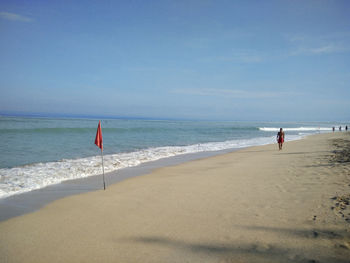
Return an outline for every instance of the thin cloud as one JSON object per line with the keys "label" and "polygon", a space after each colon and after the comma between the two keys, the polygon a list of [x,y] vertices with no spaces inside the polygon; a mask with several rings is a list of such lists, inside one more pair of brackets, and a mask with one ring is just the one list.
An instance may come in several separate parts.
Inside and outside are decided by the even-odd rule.
{"label": "thin cloud", "polygon": [[207,61],[211,62],[216,61],[224,62],[241,63],[248,63],[246,64],[255,63],[259,63],[264,61],[264,57],[260,54],[254,51],[233,51],[235,52],[230,52],[224,55],[223,55],[212,57],[202,59],[203,61]]}
{"label": "thin cloud", "polygon": [[13,21],[26,22],[32,22],[33,20],[31,18],[17,14],[8,12],[0,12],[0,18],[7,20]]}
{"label": "thin cloud", "polygon": [[301,44],[314,44],[322,42],[325,43],[333,43],[343,41],[349,39],[350,35],[350,31],[340,31],[338,32],[331,32],[326,34],[318,35],[299,35],[301,34],[296,35],[288,34],[284,34],[285,39],[290,42],[293,42]]}
{"label": "thin cloud", "polygon": [[203,88],[204,89],[196,88],[191,88],[189,89],[175,89],[171,91],[172,93],[179,94],[187,95],[206,96],[216,96],[233,98],[250,99],[276,98],[283,96],[286,96],[297,95],[290,92],[260,91],[248,91],[236,89],[237,90],[225,89]]}
{"label": "thin cloud", "polygon": [[238,54],[230,56],[225,56],[217,57],[217,60],[231,62],[250,63],[258,63],[263,61],[263,60],[262,56],[249,54],[243,53],[238,53]]}
{"label": "thin cloud", "polygon": [[331,45],[326,45],[328,46],[324,46],[308,50],[312,53],[316,54],[329,53],[333,53],[344,52],[349,51],[349,48],[347,48],[339,46]]}
{"label": "thin cloud", "polygon": [[326,45],[312,48],[301,47],[296,50],[291,52],[292,57],[293,56],[300,55],[318,55],[327,54],[340,53],[349,52],[350,50],[350,48],[329,44],[330,45]]}
{"label": "thin cloud", "polygon": [[350,36],[350,32],[336,32],[325,35],[315,36],[296,35],[292,36],[286,36],[286,39],[293,44],[294,48],[290,53],[291,56],[302,55],[317,55],[328,54],[349,52],[350,48],[343,44],[348,42]]}

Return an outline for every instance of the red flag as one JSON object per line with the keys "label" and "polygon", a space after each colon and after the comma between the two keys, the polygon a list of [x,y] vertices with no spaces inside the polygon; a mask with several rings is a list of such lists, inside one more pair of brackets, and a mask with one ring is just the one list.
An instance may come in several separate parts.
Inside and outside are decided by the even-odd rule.
{"label": "red flag", "polygon": [[103,141],[102,134],[101,123],[100,120],[98,126],[95,140],[95,144],[101,149],[102,152],[103,150]]}

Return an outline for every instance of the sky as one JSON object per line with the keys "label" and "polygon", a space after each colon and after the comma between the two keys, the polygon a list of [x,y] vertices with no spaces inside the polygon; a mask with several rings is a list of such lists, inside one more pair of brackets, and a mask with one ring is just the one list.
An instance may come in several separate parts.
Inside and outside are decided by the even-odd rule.
{"label": "sky", "polygon": [[138,0],[92,1],[0,0],[0,114],[29,114],[177,119],[271,121],[336,121],[350,120],[350,1],[312,0],[245,1],[223,0]]}

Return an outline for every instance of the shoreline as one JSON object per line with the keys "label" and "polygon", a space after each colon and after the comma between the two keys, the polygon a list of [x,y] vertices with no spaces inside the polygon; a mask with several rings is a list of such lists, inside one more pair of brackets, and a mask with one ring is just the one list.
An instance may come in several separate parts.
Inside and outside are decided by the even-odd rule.
{"label": "shoreline", "polygon": [[282,151],[278,151],[277,144],[251,147],[228,153],[181,163],[177,165],[154,168],[145,176],[134,177],[109,186],[106,191],[100,190],[67,197],[57,200],[34,212],[0,222],[0,262],[93,262],[97,260],[104,262],[318,262],[349,262],[350,254],[350,191],[350,134],[345,132],[313,135],[298,141],[286,142]]}
{"label": "shoreline", "polygon": [[[102,174],[82,178],[67,180],[60,183],[46,186],[46,187],[18,194],[13,195],[0,199],[0,222],[14,217],[19,216],[36,211],[54,201],[70,196],[101,190],[103,187],[102,178]],[[143,163],[139,165],[125,168],[105,174],[107,188],[114,184],[130,178],[147,175],[154,170],[164,167],[173,166],[188,162],[195,160],[202,159],[232,152],[245,148],[235,148],[225,150],[191,153],[164,158],[154,161]]]}
{"label": "shoreline", "polygon": [[[22,194],[69,181],[74,180],[82,179],[94,176],[98,176],[102,174],[101,159],[100,155],[81,157],[70,159],[63,159],[55,161],[33,163],[26,165],[15,167],[0,169],[2,173],[0,177],[4,176],[4,186],[0,200],[15,195]],[[254,146],[269,144],[274,141],[272,137],[254,137],[250,143],[248,139],[218,142],[211,142],[179,146],[165,146],[146,148],[135,151],[110,154],[104,154],[105,173],[116,173],[125,168],[135,167],[139,165],[163,159],[186,155],[193,155],[204,156],[223,152],[223,153],[238,149]],[[6,189],[6,184],[7,186],[21,189],[17,191],[11,192],[11,189]],[[292,138],[288,140],[296,140],[303,137]],[[208,145],[215,146],[211,149]],[[11,178],[8,183],[6,178]],[[8,195],[3,193],[10,191]],[[228,144],[234,141],[233,145]],[[32,185],[34,180],[34,188]]]}
{"label": "shoreline", "polygon": [[[56,184],[48,185],[42,188],[36,189],[22,193],[14,194],[4,198],[0,198],[0,222],[14,217],[19,216],[36,211],[48,204],[57,200],[70,196],[100,190],[100,186],[102,186],[102,173],[98,175],[66,180]],[[106,186],[118,183],[129,178],[145,175],[159,168],[177,165],[195,160],[201,159],[229,153],[252,147],[257,147],[267,145],[273,145],[276,143],[268,143],[270,144],[257,145],[235,148],[231,148],[213,151],[205,151],[190,153],[176,155],[174,156],[161,158],[157,160],[145,162],[138,165],[119,169],[111,172],[105,173],[106,179]],[[315,134],[304,135],[297,139],[291,139],[287,141],[296,141]]]}
{"label": "shoreline", "polygon": [[[281,124],[286,126],[288,140],[294,140],[306,135],[328,130],[330,131],[329,123],[321,122],[296,123],[260,122],[180,122],[163,122],[110,120],[105,122],[105,138],[108,143],[104,152],[105,173],[110,172],[141,163],[186,153],[191,153],[238,148],[275,143],[276,134]],[[98,175],[102,172],[101,165],[101,157],[97,147],[90,142],[96,131],[96,122],[92,120],[77,120],[73,121],[52,119],[45,121],[32,121],[26,118],[3,121],[2,131],[6,134],[6,142],[2,147],[2,152],[7,154],[2,160],[0,172],[0,199],[51,185],[68,180]],[[54,141],[49,140],[56,137]]]}
{"label": "shoreline", "polygon": [[[157,167],[160,167],[178,164],[184,162],[190,161],[195,159],[199,159],[231,152],[251,147],[267,145],[276,143],[269,137],[257,137],[252,139],[254,140],[268,139],[270,142],[254,142],[258,144],[239,145],[241,144],[239,142],[236,146],[231,145],[231,148],[225,148],[214,150],[204,150],[185,153],[178,153],[174,155],[161,157],[159,159],[143,161],[139,164],[132,165],[128,167],[120,168],[104,173],[108,176],[111,176],[111,182],[114,183],[120,181],[115,175],[121,173],[123,176],[125,168],[127,170],[135,168],[139,166],[146,168],[154,163],[164,163]],[[1,217],[1,205],[7,205],[9,199],[11,203],[18,202],[19,196],[23,196],[31,198],[31,193],[46,192],[46,190],[53,191],[61,191],[63,187],[61,184],[66,185],[70,188],[69,183],[76,181],[81,183],[81,184],[94,189],[98,189],[97,182],[96,185],[91,185],[92,178],[97,178],[103,174],[91,175],[84,177],[77,176],[54,183],[46,184],[39,188],[28,189],[22,192],[12,193],[4,197],[0,197],[0,222],[6,217]],[[312,134],[305,134],[303,135],[289,135],[289,138],[285,141],[293,141],[302,139],[307,136],[314,135]],[[66,159],[74,164],[78,162],[74,160],[84,160],[90,158],[101,157],[99,156],[92,156],[88,157],[84,157],[76,159]],[[106,159],[111,159],[110,157],[117,154],[107,154],[104,159],[106,164]],[[57,169],[57,167],[53,168],[49,166],[44,169],[51,171]],[[52,161],[47,164],[54,164],[62,162],[60,161]],[[209,142],[207,143],[198,144],[198,148],[204,145],[211,144]],[[212,142],[213,144],[227,143],[228,141],[222,142]],[[186,145],[178,147],[194,147],[194,145]],[[41,163],[35,163],[33,164],[29,164],[28,166],[34,166]],[[9,170],[19,168],[22,166],[9,168]],[[49,197],[52,201],[61,197],[54,198]],[[35,172],[40,174],[44,171],[37,171]],[[77,192],[80,193],[84,191],[78,189]],[[84,161],[82,161],[80,165],[84,166]],[[140,150],[132,153],[143,152]],[[164,146],[171,148],[176,146]],[[121,155],[130,153],[120,153]],[[170,161],[174,159],[174,164]],[[98,168],[100,165],[100,161],[99,159]],[[72,173],[69,170],[65,172]],[[169,162],[162,160],[170,160]],[[146,152],[149,149],[145,149]],[[59,173],[59,170],[55,171]],[[45,178],[41,179],[45,181]],[[65,195],[71,195],[70,193]],[[157,147],[153,149],[159,148]]]}

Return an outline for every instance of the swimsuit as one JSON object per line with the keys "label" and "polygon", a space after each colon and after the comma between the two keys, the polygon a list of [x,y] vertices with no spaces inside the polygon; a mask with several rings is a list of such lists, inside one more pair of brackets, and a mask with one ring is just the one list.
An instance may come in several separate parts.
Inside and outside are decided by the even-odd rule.
{"label": "swimsuit", "polygon": [[278,136],[278,143],[283,143],[284,142],[283,133],[282,135],[279,131]]}

